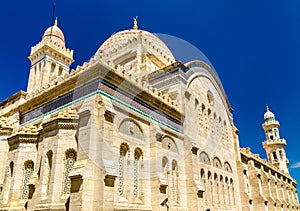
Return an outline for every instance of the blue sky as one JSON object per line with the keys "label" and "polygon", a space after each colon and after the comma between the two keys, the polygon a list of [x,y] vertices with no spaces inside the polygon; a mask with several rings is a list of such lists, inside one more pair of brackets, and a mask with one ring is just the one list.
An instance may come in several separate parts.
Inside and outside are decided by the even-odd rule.
{"label": "blue sky", "polygon": [[[156,0],[146,1],[131,0],[123,1],[102,1],[96,0],[78,1],[56,0],[56,14],[59,20],[59,26],[63,30],[68,47],[74,50],[75,63],[71,66],[74,68],[90,58],[98,48],[112,33],[132,27],[132,17],[139,16],[139,27],[150,32],[172,35],[187,41],[199,49],[207,56],[219,75],[234,111],[234,121],[240,132],[239,138],[241,147],[250,146],[253,152],[258,153],[265,159],[265,152],[262,146],[265,136],[262,126],[266,103],[280,122],[281,137],[286,139],[288,144],[286,152],[290,162],[290,174],[300,182],[299,132],[300,106],[299,86],[300,66],[300,2],[296,0],[283,1],[279,0],[259,0],[197,1]],[[39,1],[35,0],[25,1],[1,1],[0,65],[1,69],[0,92],[0,102],[17,91],[26,89],[30,63],[28,59],[31,47],[40,41],[45,29],[51,25],[53,1],[47,0]]]}

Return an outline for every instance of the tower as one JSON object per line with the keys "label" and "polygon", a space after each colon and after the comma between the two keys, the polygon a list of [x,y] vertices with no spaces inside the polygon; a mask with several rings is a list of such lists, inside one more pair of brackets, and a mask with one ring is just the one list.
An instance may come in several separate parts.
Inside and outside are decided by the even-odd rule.
{"label": "tower", "polygon": [[266,151],[268,159],[269,162],[280,169],[281,171],[285,173],[289,173],[288,168],[289,161],[286,157],[285,149],[286,145],[286,140],[280,138],[279,129],[280,123],[275,119],[275,115],[269,110],[268,106],[266,106],[266,112],[264,115],[264,122],[262,125],[266,135],[266,139],[263,143],[263,146]]}
{"label": "tower", "polygon": [[31,52],[29,57],[28,57],[31,62],[30,72],[29,77],[27,88],[27,92],[31,92],[40,89],[58,77],[62,77],[66,74],[69,74],[70,65],[74,62],[73,57],[73,51],[65,47],[65,43],[64,34],[58,26],[57,18],[53,25],[47,29],[44,33],[41,42],[31,48]]}

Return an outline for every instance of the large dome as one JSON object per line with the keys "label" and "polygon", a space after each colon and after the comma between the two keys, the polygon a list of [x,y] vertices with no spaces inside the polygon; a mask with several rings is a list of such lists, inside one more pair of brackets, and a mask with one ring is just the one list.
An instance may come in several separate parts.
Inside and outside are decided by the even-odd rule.
{"label": "large dome", "polygon": [[100,46],[99,51],[105,51],[109,50],[126,45],[127,43],[131,43],[135,40],[141,40],[141,41],[150,45],[163,57],[165,56],[166,57],[172,60],[174,60],[174,58],[171,52],[164,42],[161,40],[155,35],[149,32],[143,30],[129,29],[131,30],[126,30],[118,32],[114,34],[109,38]]}
{"label": "large dome", "polygon": [[[154,70],[169,65],[175,61],[174,57],[169,49],[166,44],[155,35],[149,32],[143,30],[133,29],[129,29],[118,32],[110,36],[100,47],[96,52],[95,57],[101,58],[103,61],[107,61],[112,66],[128,64],[131,59],[131,69],[133,65],[141,67],[141,70]],[[147,65],[152,62],[153,65]]]}
{"label": "large dome", "polygon": [[50,40],[50,39],[58,44],[62,46],[65,46],[65,42],[64,35],[62,31],[58,26],[57,24],[57,20],[56,19],[54,25],[46,29],[42,38],[42,40]]}

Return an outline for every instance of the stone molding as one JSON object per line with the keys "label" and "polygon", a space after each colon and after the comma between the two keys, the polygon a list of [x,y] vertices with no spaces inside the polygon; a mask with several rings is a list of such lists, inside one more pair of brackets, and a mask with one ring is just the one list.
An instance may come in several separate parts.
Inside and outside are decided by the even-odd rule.
{"label": "stone molding", "polygon": [[0,136],[10,136],[12,134],[13,128],[9,127],[0,127]]}
{"label": "stone molding", "polygon": [[36,144],[38,140],[38,133],[34,134],[30,133],[18,133],[8,138],[9,150],[10,151],[11,151],[18,148],[20,144],[24,143],[27,144]]}
{"label": "stone molding", "polygon": [[63,129],[64,130],[73,130],[77,129],[78,125],[79,119],[74,119],[59,118],[55,119],[43,124],[42,127],[44,128],[40,131],[43,133],[46,133],[55,130]]}

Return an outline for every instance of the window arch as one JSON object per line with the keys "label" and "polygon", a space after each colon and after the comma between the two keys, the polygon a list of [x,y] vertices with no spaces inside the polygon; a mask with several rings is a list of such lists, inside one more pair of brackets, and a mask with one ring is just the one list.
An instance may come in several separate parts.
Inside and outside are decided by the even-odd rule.
{"label": "window arch", "polygon": [[217,168],[220,168],[221,170],[222,166],[220,159],[218,157],[214,157],[213,162],[213,166]]}
{"label": "window arch", "polygon": [[168,136],[164,136],[162,139],[162,148],[169,150],[173,152],[174,152],[178,153],[178,149],[176,144],[174,140],[170,137]]}
{"label": "window arch", "polygon": [[230,164],[226,161],[224,164],[224,170],[230,173],[232,173],[232,169]]}
{"label": "window arch", "polygon": [[65,164],[64,183],[64,188],[63,193],[66,194],[70,194],[71,192],[71,179],[69,178],[69,174],[71,171],[75,163],[77,154],[75,150],[76,149],[69,148],[71,149],[66,150],[65,155],[66,159]]}
{"label": "window arch", "polygon": [[202,163],[210,165],[208,164],[210,164],[210,160],[208,154],[206,152],[202,151],[199,156],[199,161]]}
{"label": "window arch", "polygon": [[33,174],[34,166],[34,162],[31,160],[27,160],[26,162],[25,160],[24,167],[24,173],[23,186],[22,195],[22,199],[28,199],[29,195],[29,189],[28,185],[27,185],[30,179],[32,174]]}
{"label": "window arch", "polygon": [[121,122],[119,126],[119,130],[121,133],[131,137],[133,137],[137,139],[144,140],[144,135],[142,129],[138,123],[135,120],[127,118],[122,121]]}

